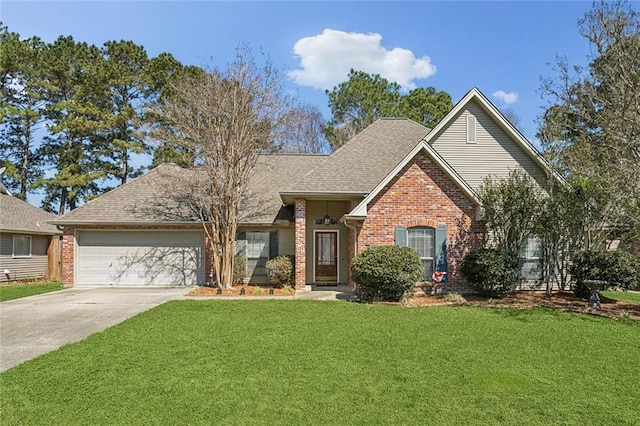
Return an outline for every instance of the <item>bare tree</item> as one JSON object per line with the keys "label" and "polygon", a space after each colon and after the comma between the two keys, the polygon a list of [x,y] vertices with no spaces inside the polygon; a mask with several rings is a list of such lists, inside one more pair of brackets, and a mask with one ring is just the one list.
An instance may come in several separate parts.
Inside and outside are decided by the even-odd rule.
{"label": "bare tree", "polygon": [[521,120],[519,116],[515,110],[511,107],[505,106],[499,109],[502,114],[513,126],[519,130],[520,130],[521,124]]}
{"label": "bare tree", "polygon": [[286,152],[314,154],[325,154],[331,152],[331,148],[323,132],[325,121],[320,112],[316,107],[306,104],[298,106],[297,111],[300,116],[290,134],[288,140],[283,141],[282,149]]}
{"label": "bare tree", "polygon": [[246,197],[248,182],[260,153],[269,152],[277,148],[287,139],[299,117],[296,99],[286,93],[282,85],[282,78],[266,57],[264,66],[257,66],[248,46],[240,46],[233,61],[228,64],[225,70],[214,68],[186,74],[172,84],[171,95],[160,104],[158,113],[165,125],[156,135],[163,143],[180,145],[194,159],[193,163],[197,173],[184,173],[180,197],[189,199],[200,217],[212,255],[212,263],[217,284],[222,287],[230,288],[233,283],[233,262],[235,251],[234,242]]}

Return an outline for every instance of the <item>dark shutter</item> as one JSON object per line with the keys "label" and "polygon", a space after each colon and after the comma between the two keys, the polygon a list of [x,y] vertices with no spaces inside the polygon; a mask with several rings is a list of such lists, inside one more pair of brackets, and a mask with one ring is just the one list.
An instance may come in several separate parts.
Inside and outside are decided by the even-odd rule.
{"label": "dark shutter", "polygon": [[269,237],[269,257],[270,259],[278,256],[279,252],[278,243],[278,231],[271,231]]}
{"label": "dark shutter", "polygon": [[246,253],[247,241],[246,232],[241,232],[237,234],[236,245],[236,255],[247,258],[246,257]]}
{"label": "dark shutter", "polygon": [[395,227],[395,245],[403,246],[407,246],[407,229],[403,227]]}
{"label": "dark shutter", "polygon": [[[435,267],[436,271],[447,272],[447,230],[446,226],[443,226],[435,228]],[[446,281],[446,274],[443,281]]]}

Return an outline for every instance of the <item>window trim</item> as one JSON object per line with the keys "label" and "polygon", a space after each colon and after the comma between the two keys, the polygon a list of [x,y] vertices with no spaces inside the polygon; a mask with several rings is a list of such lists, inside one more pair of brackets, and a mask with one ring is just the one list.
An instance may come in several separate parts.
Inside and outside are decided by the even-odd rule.
{"label": "window trim", "polygon": [[432,250],[431,257],[422,257],[418,251],[420,258],[421,262],[431,260],[431,275],[429,276],[423,275],[423,281],[426,282],[431,281],[433,273],[436,271],[436,238],[435,234],[437,229],[433,227],[424,226],[406,227],[406,237],[407,247],[414,248],[409,245],[409,236],[410,230],[425,229],[431,231],[432,237]]}
{"label": "window trim", "polygon": [[[15,234],[17,235],[13,235],[12,244],[12,258],[31,258],[32,256],[32,236],[30,235],[19,235]],[[28,255],[22,254],[16,254],[16,242],[17,238],[28,238],[29,242],[29,251],[28,249],[29,254]]]}
{"label": "window trim", "polygon": [[[530,235],[526,237],[526,238],[520,251],[518,254],[519,268],[518,273],[520,281],[540,281],[544,279],[544,256],[541,252],[543,247],[540,247],[538,251],[538,255],[529,258],[529,250],[526,250],[523,256],[522,250],[528,247],[530,240],[539,240],[539,245],[543,244],[540,238],[534,235]],[[540,268],[540,273],[537,278],[523,277],[523,267],[525,263],[534,261],[538,263]]]}
{"label": "window trim", "polygon": [[[264,273],[255,273],[255,268],[254,271],[250,271],[248,264],[250,259],[253,260],[266,259],[267,261],[271,258],[269,257],[270,239],[270,231],[246,231],[246,236],[245,257],[247,261],[247,273],[249,277],[256,276],[266,276],[266,269]],[[266,234],[266,247],[267,253],[266,257],[261,256],[259,257],[249,257],[249,244],[250,246],[249,234]]]}

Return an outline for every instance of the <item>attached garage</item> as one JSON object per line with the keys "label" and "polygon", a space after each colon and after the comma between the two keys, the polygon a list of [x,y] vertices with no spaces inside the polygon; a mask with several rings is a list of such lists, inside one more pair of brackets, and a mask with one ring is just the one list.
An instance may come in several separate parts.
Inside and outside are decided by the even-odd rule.
{"label": "attached garage", "polygon": [[119,285],[126,286],[171,286],[200,284],[204,282],[204,235],[203,231],[163,230],[151,230],[147,231],[133,230],[76,230],[75,286]]}

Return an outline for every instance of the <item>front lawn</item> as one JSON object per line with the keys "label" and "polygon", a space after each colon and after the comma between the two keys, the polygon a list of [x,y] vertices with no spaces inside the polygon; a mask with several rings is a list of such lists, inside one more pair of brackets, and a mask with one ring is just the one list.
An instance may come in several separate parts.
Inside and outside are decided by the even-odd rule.
{"label": "front lawn", "polygon": [[622,321],[539,308],[522,310],[467,307],[404,308],[386,305],[364,305],[346,302],[189,300],[169,302],[95,335],[2,373],[2,424],[454,424],[637,424],[640,395],[640,323],[629,320]]}
{"label": "front lawn", "polygon": [[625,292],[619,291],[613,291],[607,290],[609,291],[599,291],[600,295],[606,297],[610,299],[622,301],[635,302],[640,303],[640,293]]}
{"label": "front lawn", "polygon": [[4,285],[0,287],[0,302],[16,299],[39,294],[62,289],[64,286],[60,283],[55,282],[51,283],[31,284]]}

